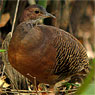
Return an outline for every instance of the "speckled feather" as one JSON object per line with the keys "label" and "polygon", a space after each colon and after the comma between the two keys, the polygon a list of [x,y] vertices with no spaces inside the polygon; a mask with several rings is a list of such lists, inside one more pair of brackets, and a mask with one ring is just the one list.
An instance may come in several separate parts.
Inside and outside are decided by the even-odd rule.
{"label": "speckled feather", "polygon": [[56,31],[57,35],[58,34],[60,35],[55,39],[54,46],[56,49],[56,64],[54,70],[54,74],[60,75],[59,76],[58,80],[60,80],[64,78],[65,76],[69,76],[71,75],[79,72],[85,68],[85,70],[88,66],[88,62],[89,63],[85,48],[82,46],[82,45],[75,37],[68,33],[61,31]]}

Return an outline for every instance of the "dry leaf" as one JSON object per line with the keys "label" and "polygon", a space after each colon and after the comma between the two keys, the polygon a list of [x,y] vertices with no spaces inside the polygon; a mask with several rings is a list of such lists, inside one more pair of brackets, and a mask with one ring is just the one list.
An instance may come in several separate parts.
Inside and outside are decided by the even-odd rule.
{"label": "dry leaf", "polygon": [[8,13],[4,13],[6,14],[2,14],[0,22],[0,27],[4,27],[6,25],[10,18],[10,14]]}
{"label": "dry leaf", "polygon": [[10,85],[5,82],[5,78],[7,77],[4,76],[2,77],[0,77],[0,87],[6,88],[10,86]]}

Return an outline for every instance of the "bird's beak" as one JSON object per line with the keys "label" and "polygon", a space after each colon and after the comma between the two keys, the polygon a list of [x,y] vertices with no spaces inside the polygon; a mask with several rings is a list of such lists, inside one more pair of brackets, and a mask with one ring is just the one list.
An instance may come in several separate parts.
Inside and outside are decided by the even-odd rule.
{"label": "bird's beak", "polygon": [[47,12],[45,14],[45,18],[51,17],[55,19],[57,18],[51,14]]}

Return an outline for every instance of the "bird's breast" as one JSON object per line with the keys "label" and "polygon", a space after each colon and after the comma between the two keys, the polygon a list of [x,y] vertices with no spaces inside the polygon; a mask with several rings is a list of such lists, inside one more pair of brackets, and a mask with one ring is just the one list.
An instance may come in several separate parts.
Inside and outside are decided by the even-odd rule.
{"label": "bird's breast", "polygon": [[[16,34],[17,30],[15,33],[13,36],[13,37],[10,43],[9,50],[9,60],[13,67],[19,71],[21,73],[27,77],[31,80],[33,78],[26,74],[28,74],[28,73],[32,76],[37,78],[40,82],[44,82],[48,83],[48,81],[50,77],[53,73],[53,69],[56,62],[56,49],[53,47],[52,42],[52,34],[50,34],[49,35],[48,30],[43,30],[45,31],[39,30],[41,29],[37,27],[32,29],[31,30],[22,37],[24,35]],[[19,39],[19,42],[16,41]],[[17,39],[14,38],[16,37]],[[44,81],[45,80],[47,81]]]}

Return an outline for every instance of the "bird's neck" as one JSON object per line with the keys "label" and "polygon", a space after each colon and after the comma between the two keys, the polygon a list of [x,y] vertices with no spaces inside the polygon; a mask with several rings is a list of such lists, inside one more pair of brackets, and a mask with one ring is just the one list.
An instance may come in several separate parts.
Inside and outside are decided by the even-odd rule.
{"label": "bird's neck", "polygon": [[33,27],[38,25],[40,23],[40,19],[35,19],[37,20],[30,20],[24,21],[21,23],[19,23],[23,25],[23,27],[26,27],[28,29],[34,28]]}

